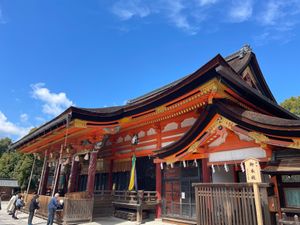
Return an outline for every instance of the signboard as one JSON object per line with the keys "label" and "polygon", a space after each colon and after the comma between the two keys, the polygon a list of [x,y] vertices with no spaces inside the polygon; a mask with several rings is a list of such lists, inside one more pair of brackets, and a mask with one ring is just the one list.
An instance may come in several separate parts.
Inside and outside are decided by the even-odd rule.
{"label": "signboard", "polygon": [[251,158],[244,161],[246,170],[246,173],[247,183],[261,183],[262,181],[261,174],[261,170],[260,165],[258,160],[254,158]]}

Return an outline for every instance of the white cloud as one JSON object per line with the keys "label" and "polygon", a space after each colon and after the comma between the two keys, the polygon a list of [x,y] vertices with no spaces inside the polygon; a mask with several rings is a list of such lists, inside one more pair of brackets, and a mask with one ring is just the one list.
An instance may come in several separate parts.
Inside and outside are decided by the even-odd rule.
{"label": "white cloud", "polygon": [[166,2],[166,6],[167,12],[168,10],[167,16],[172,23],[177,27],[186,31],[191,34],[196,34],[196,29],[193,25],[192,26],[188,20],[188,15],[182,11],[186,8],[182,0],[167,0]]}
{"label": "white cloud", "polygon": [[251,0],[235,0],[232,2],[232,6],[229,12],[229,16],[232,21],[235,22],[243,22],[247,20],[252,16],[253,10],[253,1]]}
{"label": "white cloud", "polygon": [[198,0],[199,5],[201,6],[205,6],[212,5],[218,2],[218,0]]}
{"label": "white cloud", "polygon": [[295,37],[294,30],[299,23],[300,7],[300,0],[267,0],[262,6],[262,11],[257,15],[256,19],[259,24],[263,27],[262,33],[257,35],[254,39],[256,43],[261,45],[269,42],[270,41],[276,41],[282,43],[280,44],[285,44],[291,41]]}
{"label": "white cloud", "polygon": [[124,1],[126,0],[122,0],[115,3],[112,8],[112,12],[116,15],[123,20],[127,20],[130,19],[135,16],[138,17],[142,18],[147,16],[150,15],[151,11],[149,7],[141,2],[140,0],[130,0]]}
{"label": "white cloud", "polygon": [[66,93],[62,92],[58,93],[51,93],[49,89],[46,88],[44,83],[39,83],[31,85],[33,92],[33,97],[43,102],[43,112],[48,115],[57,116],[67,108],[73,105],[74,105],[72,101],[67,98]]}
{"label": "white cloud", "polygon": [[0,24],[6,24],[7,22],[4,17],[1,5],[0,6]]}
{"label": "white cloud", "polygon": [[13,136],[17,136],[19,138],[25,135],[33,128],[32,126],[28,127],[22,127],[15,124],[9,121],[8,120],[6,116],[0,110],[0,137],[5,137],[9,136],[9,137]]}
{"label": "white cloud", "polygon": [[29,117],[26,113],[24,113],[20,115],[20,121],[24,123],[28,121]]}
{"label": "white cloud", "polygon": [[291,1],[283,0],[270,0],[265,4],[263,12],[258,16],[258,19],[261,24],[265,26],[269,26],[280,27],[282,26],[287,27],[291,27],[295,25],[298,19],[294,18],[294,17],[300,14],[300,0],[289,0]]}
{"label": "white cloud", "polygon": [[173,26],[188,34],[193,35],[197,34],[201,31],[207,33],[211,33],[216,31],[222,29],[224,23],[241,23],[248,22],[257,27],[255,41],[266,38],[270,40],[283,42],[280,40],[287,31],[290,41],[293,36],[293,32],[300,22],[300,0],[268,0],[264,1],[250,0],[233,0],[229,1],[213,0],[154,0],[150,1],[146,0],[120,0],[112,5],[112,12],[122,20],[127,22],[127,26],[126,31],[130,30],[130,19],[135,18],[142,19],[150,15],[157,16],[163,22]]}

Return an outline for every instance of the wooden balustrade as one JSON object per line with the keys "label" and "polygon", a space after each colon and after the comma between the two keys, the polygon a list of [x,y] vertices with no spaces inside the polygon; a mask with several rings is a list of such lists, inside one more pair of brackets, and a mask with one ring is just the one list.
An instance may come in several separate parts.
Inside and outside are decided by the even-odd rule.
{"label": "wooden balustrade", "polygon": [[[156,192],[146,191],[113,191],[103,190],[99,191],[95,191],[93,196],[86,192],[80,192],[70,193],[66,194],[64,198],[58,198],[63,199],[64,203],[63,210],[57,210],[56,221],[59,223],[64,223],[64,224],[81,222],[86,221],[91,221],[93,217],[110,216],[113,214],[113,204],[117,205],[122,204],[122,207],[125,207],[129,206],[129,208],[134,209],[143,210],[155,208],[157,203],[157,199]],[[51,196],[46,196],[40,195],[39,198],[40,209],[37,211],[36,216],[47,218],[48,216],[48,205],[51,199]],[[28,211],[29,205],[34,195],[28,193],[25,197],[26,206],[24,207],[24,211]]]}
{"label": "wooden balustrade", "polygon": [[[194,184],[195,188],[197,221],[197,225],[257,225],[253,187],[251,184],[244,183],[232,184],[214,184],[208,183],[206,184]],[[264,225],[271,225],[269,210],[268,212],[268,202],[266,189],[269,185],[263,184],[260,186],[262,207],[264,218]]]}

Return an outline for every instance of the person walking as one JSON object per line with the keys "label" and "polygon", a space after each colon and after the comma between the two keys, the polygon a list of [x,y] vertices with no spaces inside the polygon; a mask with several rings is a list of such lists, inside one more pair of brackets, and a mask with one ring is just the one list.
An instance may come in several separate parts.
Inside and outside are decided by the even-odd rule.
{"label": "person walking", "polygon": [[11,198],[8,203],[7,208],[7,213],[10,215],[12,215],[15,207],[15,203],[17,198],[17,193],[15,193]]}
{"label": "person walking", "polygon": [[54,217],[55,217],[55,213],[57,209],[59,206],[58,197],[59,199],[59,195],[57,192],[52,199],[50,201],[48,205],[48,216],[47,225],[53,225]]}
{"label": "person walking", "polygon": [[16,203],[21,196],[20,194],[16,194],[16,197],[12,200],[14,200],[12,203],[12,209],[11,214],[13,219],[19,219],[15,216],[17,208],[16,206]]}
{"label": "person walking", "polygon": [[28,225],[32,225],[32,221],[34,216],[35,210],[40,208],[39,205],[39,195],[34,195],[34,196],[31,201],[29,206],[29,210]]}
{"label": "person walking", "polygon": [[16,205],[15,209],[15,213],[11,216],[15,219],[18,219],[17,215],[21,210],[21,208],[25,206],[24,200],[22,195],[20,195],[16,202],[15,207]]}

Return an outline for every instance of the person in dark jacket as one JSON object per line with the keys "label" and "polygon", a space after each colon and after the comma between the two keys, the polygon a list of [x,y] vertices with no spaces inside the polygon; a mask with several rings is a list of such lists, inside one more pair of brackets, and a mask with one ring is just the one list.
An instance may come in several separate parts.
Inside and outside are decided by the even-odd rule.
{"label": "person in dark jacket", "polygon": [[58,197],[59,199],[59,195],[57,192],[52,199],[50,201],[48,205],[48,216],[47,225],[53,225],[54,217],[55,217],[55,213],[57,209],[59,206]]}
{"label": "person in dark jacket", "polygon": [[32,225],[32,221],[34,216],[35,210],[40,208],[39,205],[39,200],[38,202],[39,196],[40,195],[34,195],[34,196],[31,201],[29,206],[29,210],[28,225]]}

